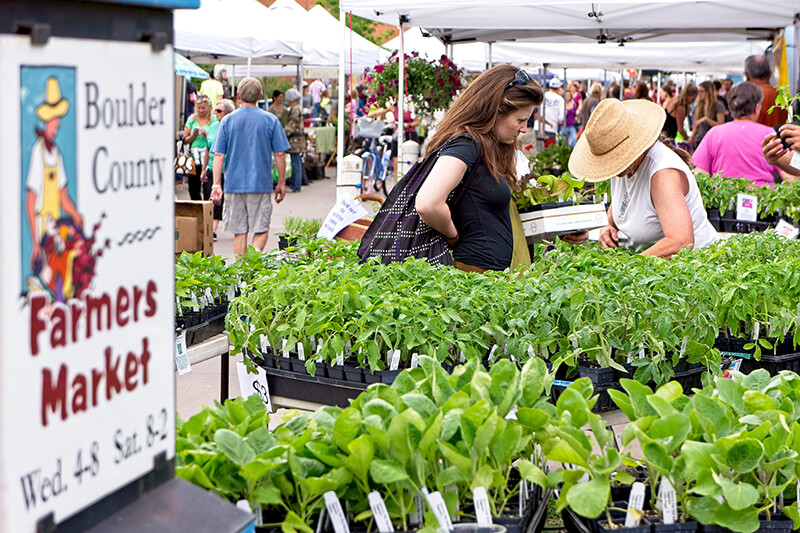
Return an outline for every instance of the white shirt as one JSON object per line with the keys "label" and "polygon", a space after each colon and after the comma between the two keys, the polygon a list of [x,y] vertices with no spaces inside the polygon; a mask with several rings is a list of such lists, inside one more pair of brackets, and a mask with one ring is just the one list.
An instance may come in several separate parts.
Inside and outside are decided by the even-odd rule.
{"label": "white shirt", "polygon": [[630,238],[630,246],[636,249],[647,249],[665,236],[651,198],[651,181],[654,174],[660,170],[671,168],[684,172],[689,182],[689,190],[685,197],[692,220],[694,232],[694,248],[698,249],[714,242],[719,237],[708,219],[696,181],[692,172],[679,156],[661,142],[656,142],[647,154],[638,170],[630,178],[616,177],[611,179],[612,217],[617,228]]}
{"label": "white shirt", "polygon": [[[565,116],[565,110],[564,112],[565,101],[563,97],[552,91],[547,91],[544,95],[544,110],[543,108],[545,126],[544,131],[547,133],[557,133],[558,125],[564,124]],[[539,126],[538,118],[534,127],[538,132]]]}
{"label": "white shirt", "polygon": [[43,138],[38,138],[34,144],[31,152],[26,183],[27,188],[33,191],[36,196],[36,204],[35,208],[37,213],[42,210],[44,182],[45,178],[45,165],[57,168],[58,187],[59,191],[67,185],[67,178],[62,156],[58,148],[54,145],[50,151],[47,150]]}

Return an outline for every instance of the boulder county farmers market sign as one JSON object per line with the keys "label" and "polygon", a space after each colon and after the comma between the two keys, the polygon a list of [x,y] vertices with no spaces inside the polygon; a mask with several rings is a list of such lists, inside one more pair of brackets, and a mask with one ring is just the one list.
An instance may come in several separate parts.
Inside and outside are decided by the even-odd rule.
{"label": "boulder county farmers market sign", "polygon": [[35,531],[38,520],[51,514],[57,524],[151,471],[157,454],[174,457],[173,278],[173,211],[171,187],[173,148],[173,54],[170,48],[154,52],[149,44],[53,38],[44,46],[35,46],[24,36],[0,35],[0,63],[6,76],[0,92],[8,109],[0,138],[5,179],[0,215],[3,231],[0,235],[0,452],[0,531]]}

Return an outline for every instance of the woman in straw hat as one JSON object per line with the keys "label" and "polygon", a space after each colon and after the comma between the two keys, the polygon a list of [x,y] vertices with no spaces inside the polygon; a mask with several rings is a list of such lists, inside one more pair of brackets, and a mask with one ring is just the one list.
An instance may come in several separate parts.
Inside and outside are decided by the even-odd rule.
{"label": "woman in straw hat", "polygon": [[682,151],[678,152],[658,140],[665,117],[665,111],[655,103],[645,100],[633,100],[622,102],[616,99],[606,99],[600,103],[588,123],[569,160],[570,173],[591,183],[611,179],[611,204],[608,209],[608,226],[601,230],[599,241],[601,247],[616,247],[620,244],[619,230],[627,236],[632,247],[650,255],[668,258],[681,249],[689,247],[699,248],[715,242],[717,234],[707,218],[699,190],[692,172],[687,164],[690,156]]}
{"label": "woman in straw hat", "polygon": [[[518,135],[527,131],[527,122],[534,109],[543,99],[543,90],[526,72],[509,65],[498,65],[477,77],[452,105],[431,139],[428,149],[429,157],[435,157],[438,150],[444,147],[419,192],[416,201],[416,208],[423,221],[444,235],[451,249],[456,267],[468,271],[503,270],[511,266],[514,239],[510,211],[511,188],[516,187],[516,143]],[[453,206],[446,202],[453,191],[459,198]],[[468,184],[463,191],[460,185],[468,177]]]}

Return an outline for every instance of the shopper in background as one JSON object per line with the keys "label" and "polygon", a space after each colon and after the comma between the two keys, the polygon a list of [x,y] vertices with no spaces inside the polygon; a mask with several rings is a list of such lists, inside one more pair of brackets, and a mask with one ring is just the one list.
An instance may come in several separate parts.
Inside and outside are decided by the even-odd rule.
{"label": "shopper in background", "polygon": [[603,88],[600,83],[594,82],[591,87],[587,99],[584,101],[581,112],[581,124],[585,127],[593,111],[603,98]]}
{"label": "shopper in background", "polygon": [[643,99],[652,101],[649,96],[649,89],[646,83],[642,81],[638,81],[635,87],[634,94],[634,99]]}
{"label": "shopper in background", "polygon": [[730,91],[733,86],[733,80],[729,78],[725,78],[722,82],[722,86],[719,92],[720,96],[727,97],[728,92]]}
{"label": "shopper in background", "polygon": [[[213,166],[214,181],[211,194],[212,201],[220,202],[223,194],[222,181],[223,162],[227,163],[225,190],[226,201],[223,216],[226,229],[234,234],[234,253],[240,257],[246,252],[248,231],[253,233],[252,245],[259,251],[263,250],[267,241],[272,210],[272,194],[274,188],[275,200],[279,204],[285,197],[285,153],[290,147],[279,121],[274,115],[258,108],[257,104],[263,94],[260,82],[254,78],[247,77],[240,82],[237,94],[239,108],[227,117],[220,126],[212,148],[215,155]],[[275,157],[278,174],[278,184],[273,188],[272,165],[273,152]]]}
{"label": "shopper in background", "polygon": [[713,83],[715,90],[716,97],[717,101],[723,105],[724,109],[724,122],[729,122],[733,119],[731,115],[728,103],[726,97],[721,94],[722,82],[718,80],[714,80]]}
{"label": "shopper in background", "polygon": [[[423,221],[444,235],[451,249],[456,267],[467,271],[504,270],[510,266],[514,252],[514,237],[510,212],[511,190],[517,187],[516,162],[516,143],[518,135],[526,131],[528,118],[543,99],[542,89],[525,72],[510,65],[498,65],[478,76],[454,102],[440,123],[430,142],[427,153],[436,158],[438,149],[444,147],[419,192],[416,201],[416,208]],[[460,184],[469,176],[469,183],[455,204],[449,207],[447,200],[451,193],[460,194]]]}
{"label": "shopper in background", "polygon": [[223,98],[224,92],[223,84],[216,80],[214,69],[209,72],[209,79],[202,82],[200,89],[200,93],[208,97],[212,108],[215,107],[218,100]]}
{"label": "shopper in background", "polygon": [[287,115],[287,119],[284,131],[289,142],[290,146],[289,152],[291,161],[291,169],[292,173],[290,187],[291,192],[300,192],[302,184],[303,167],[302,162],[302,153],[306,151],[306,137],[304,131],[302,112],[300,105],[302,95],[295,89],[291,89],[286,92],[286,101],[288,106]]}
{"label": "shopper in background", "polygon": [[660,104],[662,108],[666,109],[670,102],[674,97],[674,87],[668,85],[664,85],[660,90]]}
{"label": "shopper in background", "polygon": [[693,129],[689,141],[693,148],[697,146],[710,129],[725,122],[725,110],[723,104],[718,101],[716,97],[716,90],[712,81],[703,81],[699,87],[694,116]]}
{"label": "shopper in background", "polygon": [[685,129],[684,123],[689,111],[690,107],[696,100],[698,93],[697,87],[689,82],[682,90],[680,96],[676,98],[672,98],[665,108],[666,114],[663,131],[668,139],[672,141],[676,141],[679,133],[684,140],[688,140],[689,136]]}
{"label": "shopper in background", "polygon": [[[204,158],[203,174],[201,178],[203,197],[204,200],[210,200],[213,181],[213,163],[214,155],[211,149],[222,119],[227,115],[235,111],[235,105],[230,99],[222,99],[216,105],[214,111],[214,115],[216,119],[208,128],[207,133],[207,147]],[[213,208],[213,236],[216,241],[218,225],[222,219],[224,200],[224,196],[218,203],[214,203]],[[224,178],[225,162],[223,162],[223,171],[221,177],[220,185],[224,190]]]}
{"label": "shopper in background", "polygon": [[274,90],[272,93],[272,101],[267,110],[278,118],[282,126],[285,127],[288,113],[284,104],[284,94],[278,90]]}
{"label": "shopper in background", "polygon": [[195,162],[195,174],[188,175],[188,184],[190,199],[198,201],[202,199],[201,192],[201,174],[204,168],[203,164],[205,152],[210,146],[207,137],[208,128],[216,120],[211,112],[212,108],[209,97],[201,93],[197,98],[195,105],[195,111],[186,122],[183,138],[184,143],[190,145],[190,151]]}
{"label": "shopper in background", "polygon": [[572,94],[572,99],[575,105],[575,111],[576,124],[580,124],[581,113],[582,109],[582,105],[585,99],[584,96],[580,90],[581,86],[580,82],[574,81],[569,84],[568,91]]}
{"label": "shopper in background", "polygon": [[572,91],[566,91],[564,96],[565,98],[565,132],[566,140],[569,146],[574,146],[577,139],[577,123],[576,119],[577,105],[573,99],[573,95]]}
{"label": "shopper in background", "polygon": [[[548,90],[544,96],[544,130],[545,138],[554,140],[564,123],[565,117],[564,109],[565,103],[563,96],[564,90],[560,79],[555,77],[548,80]],[[538,133],[540,127],[538,120],[534,126]]]}
{"label": "shopper in background", "polygon": [[[718,235],[708,220],[701,196],[693,174],[688,165],[689,155],[682,151],[677,152],[659,140],[666,112],[654,102],[638,99],[621,102],[616,99],[606,99],[598,106],[573,151],[569,161],[569,169],[572,174],[589,182],[597,182],[611,179],[611,204],[607,212],[609,225],[601,230],[599,241],[600,247],[616,247],[621,244],[619,231],[629,238],[629,246],[645,254],[668,258],[682,249],[689,247],[699,248],[714,242]],[[580,241],[576,237],[572,242],[586,241],[589,232],[582,232]]]}
{"label": "shopper in background", "polygon": [[[765,137],[774,132],[772,128],[756,122],[763,94],[757,86],[748,82],[743,82],[732,88],[728,93],[728,100],[734,121],[713,128],[708,132],[693,155],[692,161],[696,167],[710,174],[721,172],[725,176],[746,178],[759,186],[766,184],[771,186],[774,182],[774,174],[782,171],[774,164],[767,163],[762,153],[762,142]],[[788,175],[780,175],[785,179],[794,179]]]}
{"label": "shopper in background", "polygon": [[787,122],[787,114],[785,110],[775,108],[770,114],[769,109],[775,105],[777,93],[776,89],[770,85],[769,81],[771,75],[771,71],[768,58],[763,55],[752,55],[745,59],[745,79],[759,87],[764,94],[764,98],[761,103],[761,109],[757,118],[757,122],[772,127],[778,126]]}

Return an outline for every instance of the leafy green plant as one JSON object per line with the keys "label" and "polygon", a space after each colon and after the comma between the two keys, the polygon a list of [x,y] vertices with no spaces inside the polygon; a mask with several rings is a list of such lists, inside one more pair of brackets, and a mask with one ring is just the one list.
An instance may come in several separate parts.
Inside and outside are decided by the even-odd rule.
{"label": "leafy green plant", "polygon": [[554,202],[565,201],[576,198],[577,190],[584,186],[584,181],[574,177],[568,172],[564,172],[558,177],[548,174],[544,174],[537,177],[530,175],[523,177],[522,181],[523,185],[521,190],[513,193],[516,204],[519,209],[524,209],[533,205]]}
{"label": "leafy green plant", "polygon": [[781,109],[787,112],[787,123],[790,123],[794,121],[800,121],[800,115],[793,115],[793,106],[795,101],[800,101],[800,94],[791,95],[791,91],[789,86],[779,86],[777,89],[777,93],[774,105],[769,108],[768,113],[771,114],[776,109]]}
{"label": "leafy green plant", "polygon": [[305,219],[288,216],[284,218],[284,227],[286,236],[297,238],[300,237],[308,239],[315,239],[322,223],[322,219]]}
{"label": "leafy green plant", "polygon": [[529,161],[530,170],[537,175],[549,174],[551,173],[558,176],[567,171],[569,159],[572,152],[572,148],[563,138],[548,144]]}

